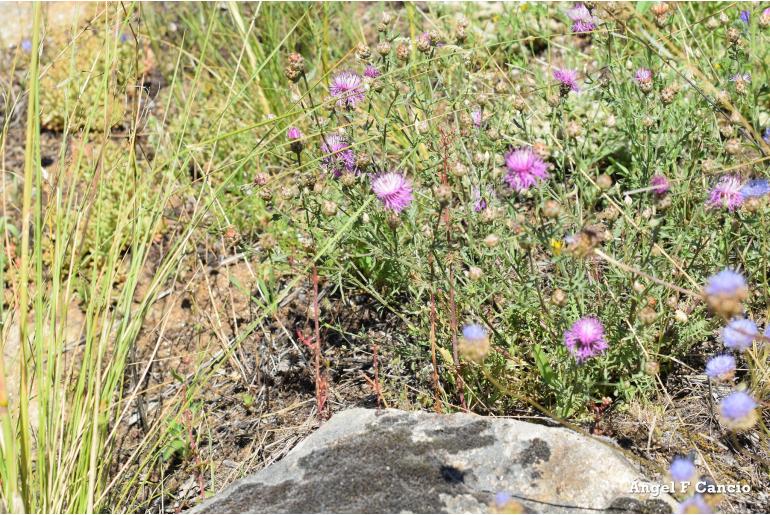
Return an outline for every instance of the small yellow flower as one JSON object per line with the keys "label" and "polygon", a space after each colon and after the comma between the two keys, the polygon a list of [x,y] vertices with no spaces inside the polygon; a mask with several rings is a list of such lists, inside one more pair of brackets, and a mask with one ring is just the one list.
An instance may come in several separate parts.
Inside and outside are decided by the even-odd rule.
{"label": "small yellow flower", "polygon": [[559,256],[562,252],[564,246],[564,242],[562,240],[552,239],[551,238],[550,244],[552,251],[552,252],[555,256]]}

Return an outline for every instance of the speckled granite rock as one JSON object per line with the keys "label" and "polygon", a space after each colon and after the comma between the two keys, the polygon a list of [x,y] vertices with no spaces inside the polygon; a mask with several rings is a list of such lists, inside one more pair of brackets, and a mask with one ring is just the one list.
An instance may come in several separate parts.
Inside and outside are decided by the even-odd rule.
{"label": "speckled granite rock", "polygon": [[542,426],[516,420],[460,414],[448,415],[390,410],[351,409],[336,415],[279,462],[234,484],[192,510],[196,513],[272,512],[283,513],[305,512],[384,513],[489,512],[496,493],[508,491],[526,512],[634,512],[663,513],[671,511],[670,498],[647,499],[631,494],[633,482],[645,483],[638,469],[608,443],[583,436],[567,429]]}

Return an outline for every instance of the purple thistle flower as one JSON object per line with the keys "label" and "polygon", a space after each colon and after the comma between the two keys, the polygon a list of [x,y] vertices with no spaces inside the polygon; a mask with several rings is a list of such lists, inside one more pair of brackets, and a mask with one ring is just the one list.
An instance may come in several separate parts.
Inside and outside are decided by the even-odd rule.
{"label": "purple thistle flower", "polygon": [[567,348],[579,362],[584,361],[605,351],[608,347],[604,334],[604,328],[601,322],[595,317],[583,317],[574,323],[569,330],[564,333],[564,341]]}
{"label": "purple thistle flower", "polygon": [[549,165],[544,161],[529,147],[522,147],[508,152],[505,156],[505,160],[508,171],[504,178],[510,188],[517,192],[521,192],[530,189],[539,182],[548,178],[548,169]]}
{"label": "purple thistle flower", "polygon": [[330,84],[329,89],[330,94],[337,99],[336,104],[339,107],[349,109],[353,108],[365,99],[365,96],[361,77],[355,73],[350,71],[343,71],[333,77]]}
{"label": "purple thistle flower", "polygon": [[355,165],[355,154],[347,140],[339,134],[331,134],[324,136],[324,141],[321,146],[321,150],[325,155],[321,161],[322,165],[336,177],[338,177],[346,171],[353,172],[357,172]]}
{"label": "purple thistle flower", "polygon": [[755,408],[759,405],[750,395],[743,391],[735,391],[727,396],[721,401],[718,409],[720,418],[723,424],[730,429],[738,430],[747,429],[755,424],[756,418]]}
{"label": "purple thistle flower", "polygon": [[371,182],[373,191],[377,197],[383,204],[385,208],[393,211],[399,213],[411,204],[413,199],[412,192],[412,183],[404,175],[398,172],[390,172],[374,176]]}
{"label": "purple thistle flower", "polygon": [[653,189],[653,192],[657,195],[663,195],[667,193],[670,189],[670,184],[666,176],[660,174],[656,174],[651,178],[650,183]]}
{"label": "purple thistle flower", "polygon": [[559,83],[562,94],[566,94],[570,91],[579,92],[580,90],[577,80],[577,71],[575,70],[557,68],[553,70],[553,78]]}
{"label": "purple thistle flower", "polygon": [[637,70],[635,74],[635,79],[638,84],[642,85],[651,83],[653,78],[652,70],[642,67]]}
{"label": "purple thistle flower", "polygon": [[748,198],[757,197],[761,197],[770,193],[770,182],[766,179],[752,179],[743,185],[740,191],[743,197]]}
{"label": "purple thistle flower", "polygon": [[750,11],[746,10],[741,10],[740,13],[740,18],[745,24],[749,24],[750,22]]}
{"label": "purple thistle flower", "polygon": [[712,190],[710,191],[707,203],[710,207],[721,207],[726,208],[732,212],[742,204],[745,200],[741,190],[741,182],[738,176],[729,175],[721,178]]}
{"label": "purple thistle flower", "polygon": [[364,77],[371,79],[375,79],[379,77],[380,77],[381,73],[379,69],[372,65],[367,65],[365,68],[363,73]]}
{"label": "purple thistle flower", "polygon": [[747,284],[743,276],[739,273],[729,268],[726,268],[709,278],[704,289],[706,295],[713,296],[740,296],[747,288]]}
{"label": "purple thistle flower", "polygon": [[697,473],[697,470],[692,460],[684,457],[675,457],[669,468],[669,473],[672,479],[677,482],[684,482],[691,481]]}
{"label": "purple thistle flower", "polygon": [[295,141],[300,139],[304,136],[303,135],[299,128],[291,126],[287,131],[286,135],[288,140],[291,141]]}
{"label": "purple thistle flower", "polygon": [[678,504],[677,513],[682,514],[709,514],[713,513],[713,509],[705,500],[701,494],[695,494]]}
{"label": "purple thistle flower", "polygon": [[728,323],[726,327],[722,329],[721,333],[723,342],[727,348],[735,349],[741,351],[745,350],[751,347],[753,341],[758,335],[758,329],[755,323],[748,319],[734,319]]}
{"label": "purple thistle flower", "polygon": [[724,381],[731,379],[734,377],[736,366],[736,359],[731,355],[725,354],[713,357],[707,362],[705,370],[707,376],[712,379]]}
{"label": "purple thistle flower", "polygon": [[299,128],[295,127],[290,127],[287,131],[286,137],[290,143],[290,147],[292,151],[298,154],[304,149],[304,145],[301,139],[303,135]]}
{"label": "purple thistle flower", "polygon": [[583,33],[595,30],[597,20],[583,3],[576,3],[573,7],[567,10],[567,15],[573,22],[571,30],[576,33]]}

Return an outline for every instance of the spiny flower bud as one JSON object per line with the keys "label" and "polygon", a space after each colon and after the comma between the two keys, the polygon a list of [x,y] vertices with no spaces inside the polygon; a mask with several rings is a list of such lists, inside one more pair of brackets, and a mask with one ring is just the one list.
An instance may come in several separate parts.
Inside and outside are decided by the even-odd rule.
{"label": "spiny flower bud", "polygon": [[437,46],[441,45],[444,41],[444,39],[440,32],[436,30],[432,30],[428,33],[429,35],[429,39],[432,46]]}
{"label": "spiny flower bud", "polygon": [[371,162],[371,159],[368,153],[364,152],[359,152],[356,156],[355,165],[359,170],[364,171],[367,169]]}
{"label": "spiny flower bud", "polygon": [[481,213],[481,220],[486,223],[490,223],[494,221],[497,217],[497,211],[490,207],[486,207]]}
{"label": "spiny flower bud", "polygon": [[419,52],[424,53],[428,53],[431,48],[431,42],[430,37],[428,33],[423,33],[417,37],[416,43],[416,47]]}
{"label": "spiny flower bud", "polygon": [[454,164],[454,166],[450,169],[450,173],[454,176],[459,178],[467,175],[468,169],[463,163],[459,161]]}
{"label": "spiny flower bud", "polygon": [[253,183],[257,186],[262,186],[266,185],[269,179],[269,175],[263,172],[259,172],[255,175]]}
{"label": "spiny flower bud", "polygon": [[565,306],[567,299],[567,295],[565,291],[560,289],[553,290],[551,297],[551,301],[554,305],[559,306]]}
{"label": "spiny flower bud", "polygon": [[574,121],[569,121],[566,128],[566,133],[569,138],[574,139],[578,138],[583,133],[582,126],[578,122]]}
{"label": "spiny flower bud", "polygon": [[725,150],[728,154],[732,155],[736,155],[740,153],[741,149],[741,144],[740,140],[736,138],[732,138],[725,142]]}
{"label": "spiny flower bud", "polygon": [[641,323],[645,325],[650,325],[654,322],[657,317],[657,313],[655,309],[650,306],[646,306],[639,311],[638,317]]}
{"label": "spiny flower bud", "polygon": [[474,281],[478,281],[483,276],[483,272],[481,268],[474,266],[470,266],[467,272],[467,275],[470,280]]}
{"label": "spiny flower bud", "polygon": [[346,187],[350,187],[354,185],[356,181],[356,177],[354,173],[346,171],[340,176],[340,183]]}
{"label": "spiny flower bud", "polygon": [[766,28],[770,26],[770,8],[766,8],[761,14],[759,18],[759,23],[760,27],[765,28]]}
{"label": "spiny flower bud", "polygon": [[368,61],[371,56],[371,51],[368,45],[367,46],[364,42],[360,42],[356,48],[356,54],[358,58],[363,61]]}
{"label": "spiny flower bud", "polygon": [[337,212],[337,204],[332,201],[324,201],[322,205],[322,213],[327,216],[334,216]]}
{"label": "spiny flower bud", "polygon": [[387,222],[390,228],[394,230],[398,228],[401,224],[401,220],[399,214],[389,210],[387,218]]}
{"label": "spiny flower bud", "polygon": [[448,185],[444,184],[440,184],[433,188],[434,195],[441,205],[444,206],[448,204],[452,197],[452,190]]}
{"label": "spiny flower bud", "polygon": [[391,48],[392,48],[390,43],[386,41],[382,41],[384,42],[381,42],[377,45],[376,50],[379,55],[383,57],[387,56],[391,52]]}
{"label": "spiny flower bud", "polygon": [[298,53],[291,53],[288,57],[287,62],[288,60],[288,66],[300,72],[304,72],[305,68],[305,63],[304,59],[302,55]]}
{"label": "spiny flower bud", "polygon": [[526,108],[526,103],[523,97],[517,95],[513,97],[512,102],[512,106],[516,111],[521,112]]}
{"label": "spiny flower bud", "polygon": [[465,42],[467,38],[467,35],[465,27],[459,26],[458,26],[455,31],[455,41],[459,44],[461,44]]}
{"label": "spiny flower bud", "polygon": [[598,187],[603,190],[607,190],[612,187],[613,181],[611,177],[607,174],[602,174],[597,177],[596,182]]}
{"label": "spiny flower bud", "polygon": [[602,227],[596,226],[591,227],[586,227],[577,234],[569,237],[565,239],[567,246],[567,251],[572,254],[578,257],[584,257],[593,251],[605,238],[605,231]]}
{"label": "spiny flower bud", "polygon": [[728,29],[726,34],[728,42],[732,45],[737,45],[740,41],[740,32],[736,27],[732,27]]}
{"label": "spiny flower bud", "polygon": [[410,51],[408,43],[402,42],[397,46],[396,51],[396,56],[398,60],[405,63],[409,61],[410,55]]}
{"label": "spiny flower bud", "polygon": [[543,212],[543,216],[550,219],[554,219],[559,217],[561,213],[561,207],[558,201],[551,199],[544,201],[542,212]]}
{"label": "spiny flower bud", "polygon": [[645,364],[644,371],[647,375],[651,376],[655,376],[659,374],[660,370],[660,366],[659,362],[655,361],[647,361]]}
{"label": "spiny flower bud", "polygon": [[497,246],[499,242],[499,237],[494,234],[490,234],[484,238],[484,244],[489,248],[493,248]]}
{"label": "spiny flower bud", "polygon": [[661,101],[664,105],[668,105],[672,103],[678,91],[672,86],[668,86],[663,89],[660,96]]}
{"label": "spiny flower bud", "polygon": [[285,75],[288,80],[294,83],[298,82],[302,75],[302,72],[295,69],[290,66],[286,66],[284,70]]}

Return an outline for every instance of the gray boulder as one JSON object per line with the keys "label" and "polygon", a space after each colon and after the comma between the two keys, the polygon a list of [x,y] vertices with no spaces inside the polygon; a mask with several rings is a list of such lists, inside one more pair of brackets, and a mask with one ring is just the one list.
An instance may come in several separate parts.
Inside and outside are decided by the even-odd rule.
{"label": "gray boulder", "polygon": [[494,509],[496,493],[507,492],[524,512],[614,512],[671,513],[671,498],[632,493],[648,484],[637,469],[608,441],[593,439],[561,427],[548,427],[511,419],[491,418],[465,414],[442,415],[394,410],[351,409],[337,414],[280,461],[236,483],[193,509],[193,513],[401,513],[488,512]]}

